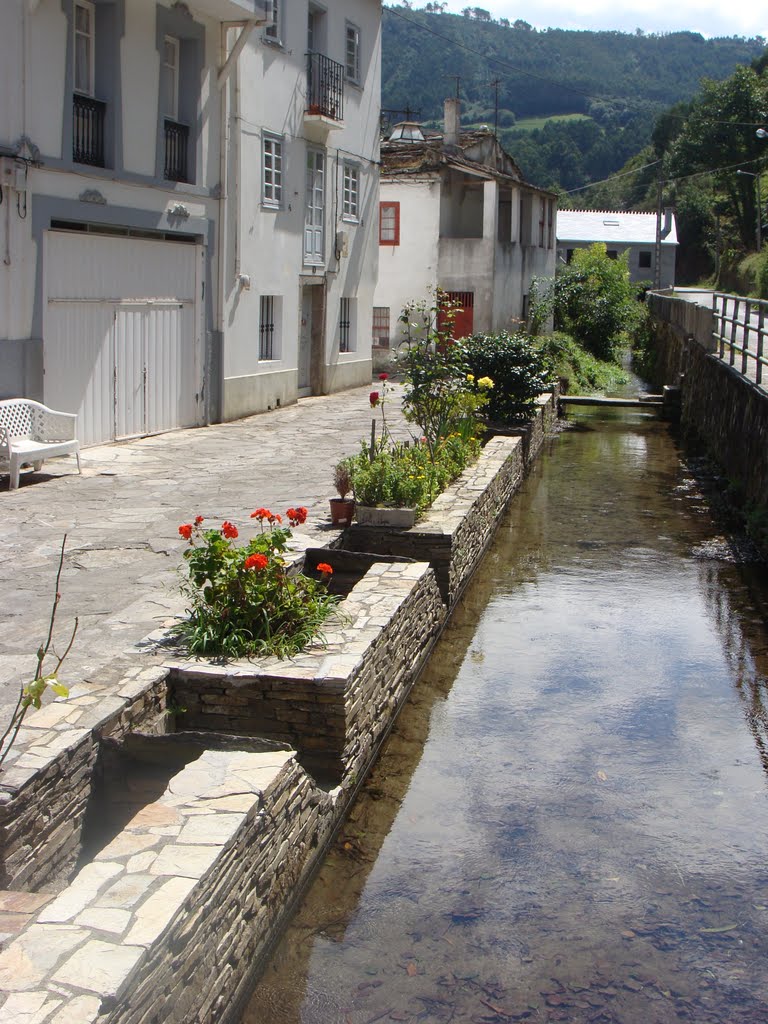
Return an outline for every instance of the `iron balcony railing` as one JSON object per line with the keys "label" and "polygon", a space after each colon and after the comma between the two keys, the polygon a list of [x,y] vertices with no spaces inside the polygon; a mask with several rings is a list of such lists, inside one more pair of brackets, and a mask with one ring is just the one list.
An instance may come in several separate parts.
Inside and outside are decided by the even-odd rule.
{"label": "iron balcony railing", "polygon": [[166,118],[164,124],[164,143],[165,147],[164,170],[164,178],[171,181],[188,182],[188,157],[189,127]]}
{"label": "iron balcony railing", "polygon": [[768,366],[768,360],[765,356],[768,327],[768,302],[715,292],[713,296],[713,312],[715,324],[714,336],[720,358],[736,368],[746,377],[758,385],[762,385],[764,367]]}
{"label": "iron balcony railing", "polygon": [[76,93],[73,96],[73,160],[77,163],[105,167],[105,126],[106,104],[91,97]]}
{"label": "iron balcony railing", "polygon": [[343,102],[344,66],[320,53],[311,52],[307,54],[308,68],[307,113],[322,115],[337,121],[343,121]]}

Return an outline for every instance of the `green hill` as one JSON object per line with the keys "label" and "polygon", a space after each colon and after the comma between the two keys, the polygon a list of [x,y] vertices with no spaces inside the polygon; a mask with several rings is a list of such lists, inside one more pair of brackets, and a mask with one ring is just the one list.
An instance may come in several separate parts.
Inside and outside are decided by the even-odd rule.
{"label": "green hill", "polygon": [[[394,111],[416,110],[419,120],[440,124],[444,98],[455,93],[458,75],[463,124],[494,124],[496,116],[501,141],[517,159],[527,177],[538,184],[575,188],[613,173],[649,141],[656,116],[677,101],[691,99],[699,90],[701,78],[726,79],[739,64],[747,64],[764,52],[765,39],[734,37],[706,40],[698,33],[636,34],[549,29],[538,31],[523,22],[495,22],[482,8],[466,8],[461,16],[399,6],[383,9],[382,107]],[[495,109],[494,88],[498,88],[498,114]]]}

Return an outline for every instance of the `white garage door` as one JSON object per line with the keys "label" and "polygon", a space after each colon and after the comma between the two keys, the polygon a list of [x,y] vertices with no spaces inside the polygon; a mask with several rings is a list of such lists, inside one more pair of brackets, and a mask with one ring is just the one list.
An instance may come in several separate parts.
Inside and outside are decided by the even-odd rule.
{"label": "white garage door", "polygon": [[92,444],[202,423],[202,247],[190,244],[59,231],[46,232],[44,342],[44,401],[51,407],[78,414],[78,431],[81,443]]}

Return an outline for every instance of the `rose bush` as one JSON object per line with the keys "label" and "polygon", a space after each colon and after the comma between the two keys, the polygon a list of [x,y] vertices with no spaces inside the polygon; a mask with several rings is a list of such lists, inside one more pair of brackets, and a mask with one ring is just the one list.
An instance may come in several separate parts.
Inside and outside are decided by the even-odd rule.
{"label": "rose bush", "polygon": [[[291,529],[282,525],[282,516],[262,507],[250,514],[260,525],[260,532],[244,546],[233,545],[239,534],[236,524],[226,521],[218,528],[204,529],[202,516],[179,527],[179,535],[190,543],[184,553],[188,576],[181,588],[189,600],[188,617],[176,628],[191,654],[237,658],[271,654],[286,658],[297,653],[320,635],[322,624],[339,599],[328,593],[326,583],[333,569],[323,562],[323,582],[290,571],[285,555]],[[306,522],[307,510],[303,507],[290,507],[285,514],[292,527]]]}

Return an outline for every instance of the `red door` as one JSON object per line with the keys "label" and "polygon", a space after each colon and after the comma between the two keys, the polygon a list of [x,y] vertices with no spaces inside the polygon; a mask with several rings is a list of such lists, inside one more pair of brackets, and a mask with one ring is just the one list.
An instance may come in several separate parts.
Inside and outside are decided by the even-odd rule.
{"label": "red door", "polygon": [[[466,337],[473,333],[473,322],[474,292],[445,292],[446,300],[460,304],[453,324],[452,333],[453,340]],[[444,316],[438,314],[438,327],[441,332],[444,325]]]}

